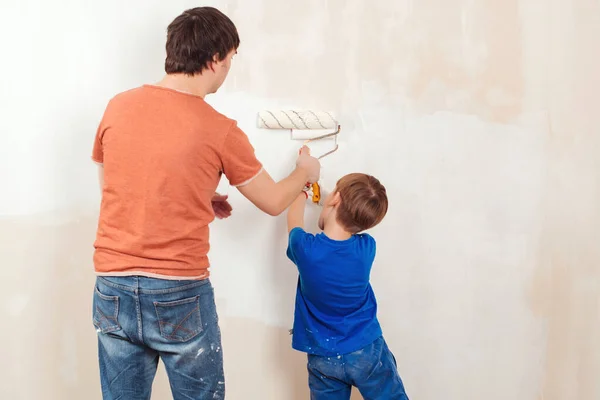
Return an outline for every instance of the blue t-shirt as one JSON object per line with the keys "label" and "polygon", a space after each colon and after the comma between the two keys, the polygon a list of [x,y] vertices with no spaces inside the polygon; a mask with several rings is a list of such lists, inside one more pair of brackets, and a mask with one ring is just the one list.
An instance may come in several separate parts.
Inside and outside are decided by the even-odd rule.
{"label": "blue t-shirt", "polygon": [[362,349],[380,337],[382,333],[377,317],[377,306],[375,296],[369,281],[370,273],[376,250],[375,240],[369,234],[355,234],[349,240],[340,241],[332,240],[323,233],[313,235],[300,228],[295,228],[290,232],[287,256],[298,266],[299,276],[295,308],[292,347],[297,350],[321,356],[334,356],[346,354]]}

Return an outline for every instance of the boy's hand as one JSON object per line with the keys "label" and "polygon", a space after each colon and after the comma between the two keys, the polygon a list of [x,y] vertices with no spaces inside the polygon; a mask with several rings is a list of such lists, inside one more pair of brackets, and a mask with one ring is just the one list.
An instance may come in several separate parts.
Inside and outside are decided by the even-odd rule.
{"label": "boy's hand", "polygon": [[296,166],[306,171],[308,175],[308,182],[313,183],[318,181],[320,176],[320,162],[314,157],[310,156],[310,150],[307,146],[303,146],[301,150],[300,149],[300,154],[296,162]]}

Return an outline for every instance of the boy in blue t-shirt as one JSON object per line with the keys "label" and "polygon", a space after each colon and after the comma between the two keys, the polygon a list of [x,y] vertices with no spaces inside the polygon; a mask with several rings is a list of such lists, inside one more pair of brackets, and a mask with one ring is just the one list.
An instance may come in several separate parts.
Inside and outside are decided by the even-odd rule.
{"label": "boy in blue t-shirt", "polygon": [[301,194],[290,207],[288,214],[289,243],[286,255],[298,266],[299,280],[297,289],[292,344],[293,348],[308,354],[309,385],[312,400],[349,400],[352,386],[356,386],[366,400],[408,400],[402,381],[398,373],[395,359],[382,336],[382,331],[377,318],[377,304],[369,279],[376,251],[375,240],[370,235],[358,233],[379,224],[387,212],[388,202],[385,188],[376,178],[364,174],[354,173],[345,176],[339,180],[334,191],[326,197],[318,223],[322,233],[313,235],[303,230],[305,195]]}

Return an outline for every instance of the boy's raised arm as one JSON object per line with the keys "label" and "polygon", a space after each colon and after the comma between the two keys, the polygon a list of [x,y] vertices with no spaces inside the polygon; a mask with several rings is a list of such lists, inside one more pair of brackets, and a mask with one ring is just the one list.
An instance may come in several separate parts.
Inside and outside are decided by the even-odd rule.
{"label": "boy's raised arm", "polygon": [[288,233],[292,231],[295,227],[303,228],[304,222],[304,216],[305,204],[307,197],[306,192],[301,192],[296,198],[293,202],[288,210],[287,219]]}

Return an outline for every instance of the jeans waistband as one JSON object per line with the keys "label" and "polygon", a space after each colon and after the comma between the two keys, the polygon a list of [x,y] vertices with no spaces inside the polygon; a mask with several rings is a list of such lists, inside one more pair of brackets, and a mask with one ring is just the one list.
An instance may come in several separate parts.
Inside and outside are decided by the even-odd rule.
{"label": "jeans waistband", "polygon": [[186,280],[178,281],[145,277],[141,276],[114,277],[108,276],[99,276],[95,279],[103,284],[117,289],[125,291],[149,294],[162,294],[179,292],[206,285],[211,285],[209,278],[202,280]]}

